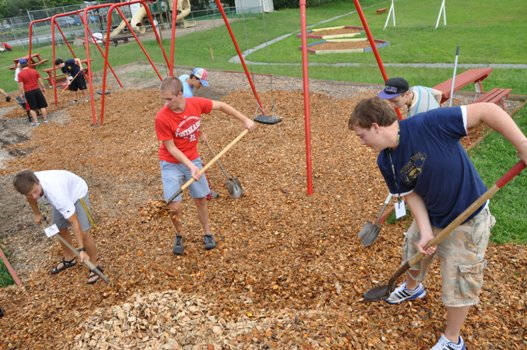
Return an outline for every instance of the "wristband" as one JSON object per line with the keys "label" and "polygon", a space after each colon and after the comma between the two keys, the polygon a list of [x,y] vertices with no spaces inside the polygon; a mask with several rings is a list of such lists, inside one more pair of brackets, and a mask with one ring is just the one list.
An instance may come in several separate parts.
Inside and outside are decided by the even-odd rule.
{"label": "wristband", "polygon": [[82,252],[86,252],[86,248],[83,247],[78,249],[79,253]]}

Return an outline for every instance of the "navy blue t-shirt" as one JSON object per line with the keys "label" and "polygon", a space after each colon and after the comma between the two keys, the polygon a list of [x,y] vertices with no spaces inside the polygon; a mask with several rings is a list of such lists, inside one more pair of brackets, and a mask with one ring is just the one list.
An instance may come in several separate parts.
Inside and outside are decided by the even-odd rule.
{"label": "navy blue t-shirt", "polygon": [[79,64],[78,66],[74,59],[67,59],[69,60],[64,61],[65,66],[61,69],[63,73],[67,73],[74,77],[79,73],[80,69]]}
{"label": "navy blue t-shirt", "polygon": [[[399,146],[395,149],[385,149],[379,154],[377,162],[391,193],[404,195],[413,191],[422,197],[428,210],[431,223],[434,227],[444,228],[486,191],[486,187],[459,141],[462,137],[466,136],[461,107],[435,109],[415,116],[411,118],[399,121],[400,135]],[[478,213],[483,206],[465,220],[467,221]],[[397,179],[394,178],[394,170]]]}

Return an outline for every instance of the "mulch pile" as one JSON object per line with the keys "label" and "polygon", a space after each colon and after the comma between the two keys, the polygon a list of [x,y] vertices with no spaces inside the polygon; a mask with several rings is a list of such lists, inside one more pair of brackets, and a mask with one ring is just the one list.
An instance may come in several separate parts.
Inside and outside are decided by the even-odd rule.
{"label": "mulch pile", "polygon": [[[428,349],[441,334],[445,312],[440,300],[440,279],[437,267],[428,274],[426,299],[400,306],[361,302],[361,295],[371,287],[385,283],[400,264],[400,245],[408,219],[384,227],[377,243],[368,249],[362,249],[356,235],[366,221],[374,219],[388,191],[375,165],[375,154],[350,133],[345,122],[362,94],[343,101],[319,93],[311,96],[311,129],[314,195],[306,197],[306,168],[302,92],[278,91],[260,94],[266,107],[274,103],[283,122],[273,126],[259,125],[258,129],[244,137],[222,160],[227,170],[241,181],[246,195],[238,200],[229,198],[220,169],[214,165],[208,172],[213,188],[221,197],[209,202],[211,225],[219,243],[217,250],[205,251],[194,205],[185,194],[185,256],[171,255],[174,233],[163,203],[153,119],[161,104],[157,91],[143,90],[109,94],[105,124],[93,128],[88,104],[69,110],[71,121],[65,125],[51,124],[37,128],[29,142],[13,147],[36,148],[31,154],[12,162],[2,174],[12,174],[21,169],[69,169],[87,180],[98,225],[94,231],[101,262],[112,284],[86,285],[88,271],[79,265],[56,276],[48,275],[49,265],[60,258],[58,243],[45,255],[46,261],[25,283],[25,290],[13,286],[0,291],[0,305],[7,313],[0,321],[0,349],[401,349]],[[527,255],[523,246],[490,246],[487,253],[488,266],[481,304],[472,309],[462,333],[469,349],[526,349]],[[216,111],[202,121],[210,143],[218,152],[242,131],[240,123]],[[247,90],[229,94],[224,100],[251,117],[254,112],[254,98]],[[200,149],[205,160],[212,158],[204,146]]]}

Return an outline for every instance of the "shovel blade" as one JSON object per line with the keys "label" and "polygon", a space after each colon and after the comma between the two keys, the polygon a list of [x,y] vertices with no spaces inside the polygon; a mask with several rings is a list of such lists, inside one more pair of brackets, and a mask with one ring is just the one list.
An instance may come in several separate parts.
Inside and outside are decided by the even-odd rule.
{"label": "shovel blade", "polygon": [[237,178],[229,178],[226,183],[226,186],[231,197],[237,199],[242,197],[243,193],[243,188],[242,188],[240,183]]}
{"label": "shovel blade", "polygon": [[367,292],[363,294],[363,302],[368,302],[383,301],[387,299],[389,297],[390,293],[390,286],[388,285],[382,285],[384,286],[379,286],[371,289]]}
{"label": "shovel blade", "polygon": [[358,235],[361,243],[363,247],[367,247],[373,244],[376,240],[377,239],[381,229],[381,226],[378,224],[374,224],[368,221],[369,222],[365,223]]}
{"label": "shovel blade", "polygon": [[281,122],[282,119],[276,116],[263,115],[259,115],[255,117],[254,121],[264,124],[271,124],[269,125],[275,124]]}

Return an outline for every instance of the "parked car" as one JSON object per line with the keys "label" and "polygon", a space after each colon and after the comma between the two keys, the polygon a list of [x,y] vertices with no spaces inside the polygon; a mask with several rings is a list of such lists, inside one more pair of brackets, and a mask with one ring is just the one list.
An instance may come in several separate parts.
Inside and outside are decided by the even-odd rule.
{"label": "parked car", "polygon": [[57,23],[62,27],[70,27],[76,25],[76,23],[75,19],[71,16],[64,16],[62,17],[57,17],[56,19],[56,23]]}

